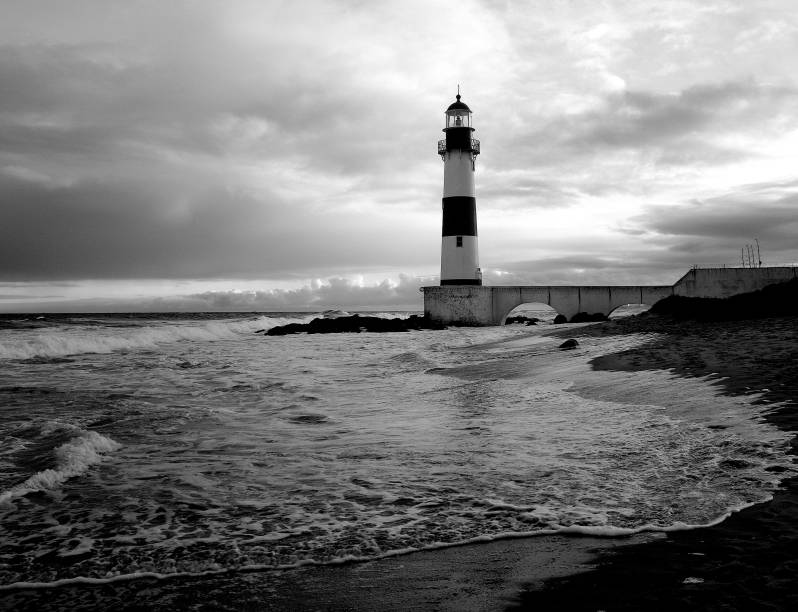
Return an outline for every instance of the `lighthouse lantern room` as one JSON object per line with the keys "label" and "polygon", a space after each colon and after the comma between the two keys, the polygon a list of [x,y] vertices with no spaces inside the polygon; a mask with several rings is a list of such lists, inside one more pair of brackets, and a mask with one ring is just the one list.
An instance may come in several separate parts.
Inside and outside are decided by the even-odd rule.
{"label": "lighthouse lantern room", "polygon": [[480,151],[480,141],[473,138],[472,113],[468,106],[460,100],[459,87],[456,101],[449,106],[445,113],[445,139],[438,142],[438,151],[444,163],[444,182],[442,204],[443,212],[441,262],[441,285],[482,285],[478,256],[475,187],[474,175],[476,157]]}

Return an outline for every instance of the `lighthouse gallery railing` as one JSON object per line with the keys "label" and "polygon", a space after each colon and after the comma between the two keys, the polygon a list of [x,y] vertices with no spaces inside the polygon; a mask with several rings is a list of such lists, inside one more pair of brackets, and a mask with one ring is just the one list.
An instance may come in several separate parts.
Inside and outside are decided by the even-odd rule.
{"label": "lighthouse gallery railing", "polygon": [[[471,141],[471,151],[476,155],[480,154],[480,140],[472,138]],[[441,155],[445,154],[446,150],[446,140],[438,140],[438,154]]]}

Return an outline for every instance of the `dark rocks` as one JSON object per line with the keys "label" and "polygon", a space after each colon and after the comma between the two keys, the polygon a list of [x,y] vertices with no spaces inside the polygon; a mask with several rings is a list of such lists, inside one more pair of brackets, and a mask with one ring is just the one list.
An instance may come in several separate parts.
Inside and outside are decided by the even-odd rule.
{"label": "dark rocks", "polygon": [[534,317],[516,316],[513,317],[508,317],[505,322],[506,325],[513,324],[517,324],[534,325],[540,320]]}
{"label": "dark rocks", "polygon": [[608,317],[602,313],[595,313],[589,314],[585,312],[579,312],[573,316],[570,320],[571,323],[596,322],[607,321]]}
{"label": "dark rocks", "polygon": [[321,424],[326,422],[329,420],[327,416],[318,414],[301,414],[303,415],[292,416],[289,420],[295,423],[300,424]]}
{"label": "dark rocks", "polygon": [[338,316],[334,318],[316,318],[308,323],[294,323],[269,329],[265,335],[270,336],[278,336],[299,333],[317,334],[322,333],[359,333],[363,331],[380,333],[393,332],[406,332],[412,330],[438,330],[445,329],[444,325],[436,324],[422,316],[412,315],[406,319],[396,318],[391,319],[354,314],[347,316]]}
{"label": "dark rocks", "polygon": [[590,314],[585,312],[580,312],[571,317],[570,321],[562,314],[557,315],[554,320],[554,324],[558,324],[570,322],[571,323],[596,322],[607,321],[608,317],[602,313],[594,313]]}
{"label": "dark rocks", "polygon": [[562,350],[567,350],[576,348],[579,344],[577,340],[573,339],[569,339],[565,341],[558,347]]}

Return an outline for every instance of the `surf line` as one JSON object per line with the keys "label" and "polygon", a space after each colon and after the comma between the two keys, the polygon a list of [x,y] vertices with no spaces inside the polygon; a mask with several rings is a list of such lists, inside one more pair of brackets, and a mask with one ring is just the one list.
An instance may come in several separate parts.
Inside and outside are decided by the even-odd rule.
{"label": "surf line", "polygon": [[256,564],[207,570],[199,572],[178,572],[166,574],[155,572],[138,572],[98,578],[82,576],[60,579],[49,582],[31,582],[21,581],[0,586],[0,592],[55,589],[60,587],[81,585],[90,586],[98,586],[142,580],[151,580],[164,581],[182,578],[199,578],[240,573],[268,572],[281,573],[304,567],[327,567],[369,562],[421,552],[432,551],[503,540],[517,539],[556,535],[580,535],[605,538],[628,537],[648,532],[659,533],[700,529],[717,525],[724,521],[732,514],[745,508],[762,502],[757,501],[725,512],[719,517],[705,524],[694,525],[678,522],[668,526],[658,526],[649,524],[636,528],[623,528],[582,526],[578,525],[557,527],[533,532],[505,532],[500,534],[479,536],[458,542],[448,543],[435,543],[419,548],[408,548],[392,550],[382,554],[369,557],[349,555],[327,561],[319,561],[312,559],[301,560],[293,564],[279,565]]}

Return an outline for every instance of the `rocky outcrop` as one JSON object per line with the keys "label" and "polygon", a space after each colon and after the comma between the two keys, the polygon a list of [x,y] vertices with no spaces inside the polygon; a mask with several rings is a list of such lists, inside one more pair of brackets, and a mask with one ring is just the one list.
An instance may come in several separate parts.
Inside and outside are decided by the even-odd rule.
{"label": "rocky outcrop", "polygon": [[573,349],[580,345],[579,344],[578,341],[574,339],[568,339],[562,343],[559,347],[562,351],[563,350]]}
{"label": "rocky outcrop", "polygon": [[277,336],[300,333],[316,334],[329,333],[349,333],[372,332],[380,333],[393,332],[406,332],[412,330],[438,330],[445,329],[444,325],[434,323],[424,317],[413,315],[405,319],[399,318],[386,318],[354,314],[347,316],[338,316],[334,318],[316,318],[308,323],[295,323],[274,327],[266,331],[265,336]]}

